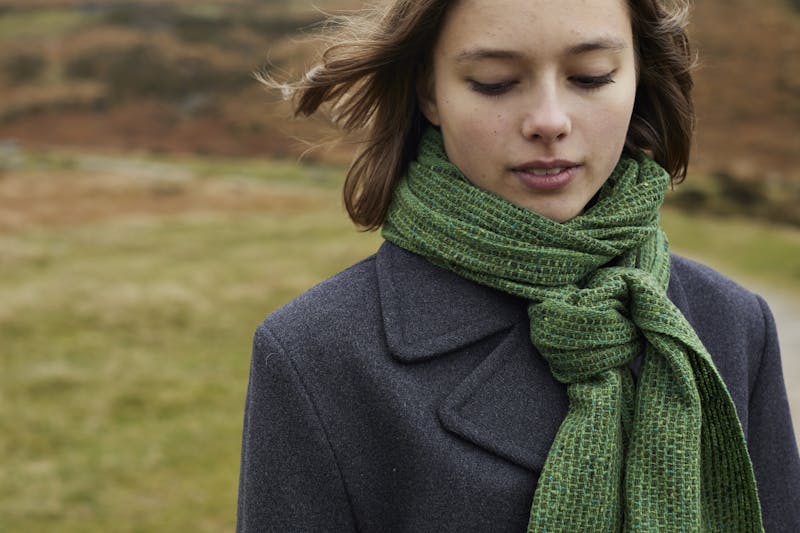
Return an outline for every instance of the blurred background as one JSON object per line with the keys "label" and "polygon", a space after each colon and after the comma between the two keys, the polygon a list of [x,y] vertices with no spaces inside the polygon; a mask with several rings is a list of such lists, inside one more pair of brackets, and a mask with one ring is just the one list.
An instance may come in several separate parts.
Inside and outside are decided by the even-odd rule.
{"label": "blurred background", "polygon": [[[278,76],[301,72],[314,58],[313,26],[328,13],[362,6],[358,1],[185,0],[0,0],[0,525],[0,531],[227,531],[234,526],[242,413],[253,330],[266,314],[317,282],[376,250],[380,236],[356,232],[346,217],[338,194],[352,146],[328,144],[308,152],[308,141],[326,141],[335,133],[320,120],[291,121],[289,106],[255,82],[252,72],[266,68]],[[699,122],[689,179],[670,193],[664,219],[674,249],[711,265],[767,297],[779,322],[788,389],[800,427],[800,180],[800,2],[796,0],[697,0],[690,33],[702,59],[696,89]]]}

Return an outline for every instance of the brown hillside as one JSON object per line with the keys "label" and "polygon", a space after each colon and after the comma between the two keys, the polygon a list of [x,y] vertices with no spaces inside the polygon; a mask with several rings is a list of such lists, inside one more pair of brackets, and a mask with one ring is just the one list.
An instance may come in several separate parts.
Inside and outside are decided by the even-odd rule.
{"label": "brown hillside", "polygon": [[739,173],[769,175],[798,179],[800,170],[800,10],[792,10],[788,1],[712,0],[697,0],[690,33],[700,54],[701,65],[696,74],[696,96],[698,120],[695,164],[707,170],[726,168]]}
{"label": "brown hillside", "polygon": [[[310,1],[295,2],[248,0],[194,2],[187,0],[137,0],[117,4],[72,0],[0,0],[0,139],[13,140],[24,147],[72,146],[81,148],[236,155],[299,154],[308,147],[296,138],[318,139],[322,121],[289,121],[289,110],[276,94],[268,94],[252,79],[252,72],[269,62],[275,70],[297,70],[313,48],[297,38],[299,33],[323,17]],[[696,173],[719,174],[750,182],[768,179],[783,195],[800,187],[800,13],[790,0],[697,0],[691,33],[701,57],[696,94],[699,121],[692,170]],[[326,10],[357,7],[359,2],[348,0],[315,0],[314,5]],[[311,156],[346,161],[350,150],[343,148],[332,152],[317,151]]]}

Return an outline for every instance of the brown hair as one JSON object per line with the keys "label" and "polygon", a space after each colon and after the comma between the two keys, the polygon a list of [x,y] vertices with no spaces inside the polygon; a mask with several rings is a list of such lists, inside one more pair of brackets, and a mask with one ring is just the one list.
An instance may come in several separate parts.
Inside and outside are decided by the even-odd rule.
{"label": "brown hair", "polygon": [[[382,226],[394,187],[414,157],[424,125],[416,94],[417,80],[427,64],[448,8],[455,0],[390,0],[354,16],[333,18],[328,27],[330,41],[317,64],[297,83],[282,84],[267,75],[261,79],[270,87],[281,89],[295,97],[295,115],[311,115],[326,104],[330,106],[333,122],[347,133],[359,132],[365,135],[362,146],[348,171],[343,192],[345,206],[352,220],[366,229],[375,229]],[[688,7],[683,0],[628,0],[639,71],[639,82],[625,149],[631,153],[647,152],[670,173],[674,181],[681,181],[686,174],[694,124],[694,113],[691,97],[693,60],[685,31]]]}

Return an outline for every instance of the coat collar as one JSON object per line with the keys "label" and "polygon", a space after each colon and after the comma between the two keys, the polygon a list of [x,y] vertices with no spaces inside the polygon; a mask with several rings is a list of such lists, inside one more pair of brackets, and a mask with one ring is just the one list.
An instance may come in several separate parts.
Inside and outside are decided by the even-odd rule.
{"label": "coat collar", "polygon": [[[388,346],[393,355],[402,362],[411,362],[428,359],[459,349],[527,320],[527,302],[523,299],[514,297],[465,279],[387,241],[383,243],[377,255],[377,272],[384,324]],[[686,295],[673,267],[667,295],[686,315]]]}
{"label": "coat collar", "polygon": [[404,250],[389,242],[384,242],[377,255],[377,271],[384,325],[389,349],[396,358],[404,362],[412,362],[431,358],[466,346],[527,319],[526,304],[523,300],[475,283],[434,265],[422,257]]}
{"label": "coat collar", "polygon": [[[543,358],[535,351],[529,339],[526,301],[474,283],[387,242],[378,251],[376,266],[387,345],[393,357],[404,363],[422,362],[485,341],[486,357],[450,391],[443,391],[437,413],[443,428],[482,448],[534,472],[541,471],[553,440],[568,409],[566,388],[552,377]],[[673,268],[668,296],[686,314],[686,295]]]}

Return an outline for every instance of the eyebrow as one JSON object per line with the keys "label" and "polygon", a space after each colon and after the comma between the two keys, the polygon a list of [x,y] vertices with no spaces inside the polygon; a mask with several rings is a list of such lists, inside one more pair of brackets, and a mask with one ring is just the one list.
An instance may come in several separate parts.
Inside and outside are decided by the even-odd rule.
{"label": "eyebrow", "polygon": [[506,50],[482,48],[476,49],[463,51],[456,56],[456,61],[460,63],[485,59],[494,59],[513,60],[521,58],[521,53]]}
{"label": "eyebrow", "polygon": [[[456,56],[456,61],[460,63],[485,59],[516,60],[521,59],[523,54],[515,51],[509,50],[486,48],[477,48],[463,51]],[[616,38],[608,37],[580,43],[572,46],[566,49],[566,55],[579,55],[595,51],[601,51],[605,50],[614,51],[619,51],[627,48],[627,44],[623,41]]]}
{"label": "eyebrow", "polygon": [[627,44],[623,41],[616,38],[608,37],[577,44],[567,49],[567,55],[577,55],[594,51],[601,50],[619,51],[627,48]]}

